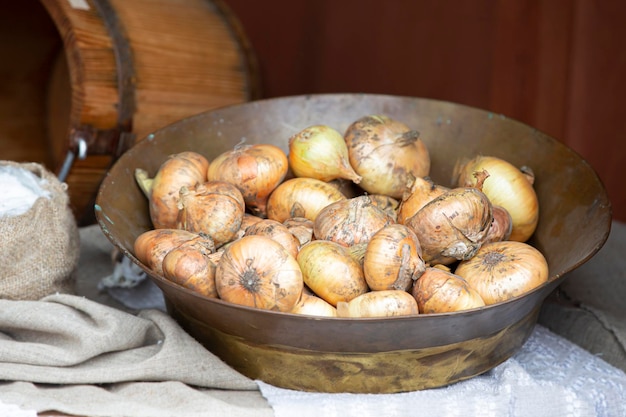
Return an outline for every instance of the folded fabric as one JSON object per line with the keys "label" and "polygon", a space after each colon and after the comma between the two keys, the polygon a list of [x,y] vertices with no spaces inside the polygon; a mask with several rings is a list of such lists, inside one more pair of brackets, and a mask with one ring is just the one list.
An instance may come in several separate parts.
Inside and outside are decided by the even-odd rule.
{"label": "folded fabric", "polygon": [[0,378],[4,380],[60,384],[98,384],[137,381],[178,381],[186,384],[209,388],[243,390],[254,390],[259,389],[253,381],[233,370],[182,330],[167,314],[157,310],[143,310],[136,316],[95,302],[80,296],[57,294],[46,297],[40,301],[22,301],[0,300]]}
{"label": "folded fabric", "polygon": [[538,325],[527,342],[515,356],[485,374],[442,388],[395,394],[338,394],[308,393],[278,388],[257,380],[262,393],[273,407],[276,417],[298,416],[303,417],[323,416],[328,417],[375,417],[409,415],[453,417],[462,416],[553,417],[605,417],[626,416],[626,374],[563,338]]}
{"label": "folded fabric", "polygon": [[[273,416],[272,410],[260,394],[256,383],[230,368],[186,333],[164,311],[144,310],[135,315],[78,296],[56,294],[37,301],[22,301],[0,300],[0,379],[7,382],[0,383],[0,412],[12,410],[10,415],[35,416],[27,412],[57,411],[74,415],[121,417],[233,416],[238,417]],[[15,406],[25,410],[18,415]]]}

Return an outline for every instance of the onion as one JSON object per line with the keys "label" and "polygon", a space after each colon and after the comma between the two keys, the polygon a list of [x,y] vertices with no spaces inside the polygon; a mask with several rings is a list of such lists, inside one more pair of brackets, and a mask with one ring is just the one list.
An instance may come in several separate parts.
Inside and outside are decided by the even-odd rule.
{"label": "onion", "polygon": [[177,223],[177,228],[197,233],[202,232],[212,238],[216,246],[220,246],[236,238],[242,222],[245,210],[245,205],[243,197],[238,188],[228,182],[220,181],[210,181],[198,185],[192,189],[183,186],[180,191],[179,212]]}
{"label": "onion", "polygon": [[337,188],[323,181],[311,178],[297,177],[285,181],[278,186],[270,196],[267,203],[267,217],[283,223],[286,219],[296,217],[303,217],[313,221],[321,210],[328,205],[334,202],[347,199]]}
{"label": "onion", "polygon": [[339,302],[337,306],[337,313],[339,317],[349,317],[353,318],[362,317],[393,317],[420,314],[416,300],[408,292],[401,290],[384,290],[382,291],[372,291],[361,295],[347,302]]}
{"label": "onion", "polygon": [[255,145],[238,145],[233,149],[221,154],[211,161],[207,175],[208,181],[226,181],[238,187],[244,198],[246,207],[254,214],[265,218],[267,200],[272,191],[284,180],[288,171],[288,160],[286,154],[279,147],[269,144],[257,144]]}
{"label": "onion", "polygon": [[476,183],[475,173],[485,170],[490,176],[484,180],[482,190],[488,197],[493,204],[501,206],[508,211],[512,219],[512,230],[509,239],[522,242],[528,240],[535,230],[538,222],[539,214],[539,205],[537,196],[533,186],[534,176],[529,168],[520,169],[504,159],[491,156],[478,156],[467,162],[457,164],[453,173],[455,183],[460,186],[471,186]]}
{"label": "onion", "polygon": [[238,230],[236,237],[233,239],[237,239],[243,237],[245,234],[247,227],[260,221],[264,219],[246,212],[243,216],[239,231]]}
{"label": "onion", "polygon": [[[144,182],[141,188],[145,191],[146,187],[150,188],[149,210],[152,223],[155,228],[175,228],[179,209],[178,204],[180,196],[179,192],[182,186],[193,188],[197,184],[205,182],[209,163],[205,157],[195,152],[188,151],[170,155],[166,161],[161,165],[152,181],[147,186]],[[135,172],[136,178],[139,173]]]}
{"label": "onion", "polygon": [[486,237],[483,243],[509,240],[512,230],[512,218],[506,209],[500,206],[492,205],[493,220]]}
{"label": "onion", "polygon": [[289,139],[289,164],[295,176],[300,177],[306,177],[318,179],[326,182],[341,178],[350,180],[358,184],[362,178],[356,173],[350,164],[348,157],[348,149],[341,133],[326,125],[315,125],[306,128],[293,136]]}
{"label": "onion", "polygon": [[392,224],[380,229],[371,239],[366,248],[363,263],[364,275],[370,290],[388,290],[395,289],[407,291],[424,271],[426,266],[421,257],[421,248],[417,237],[413,231],[404,225]]}
{"label": "onion", "polygon": [[214,254],[212,246],[203,241],[189,241],[182,244],[168,252],[162,261],[163,275],[171,281],[205,296],[213,298],[218,298],[215,281],[215,272],[217,264],[217,258],[211,258]]}
{"label": "onion", "polygon": [[157,274],[163,275],[163,271],[162,264],[165,257],[169,252],[183,243],[191,241],[202,241],[205,247],[212,247],[213,243],[212,239],[205,235],[194,233],[179,229],[151,229],[140,234],[134,241],[134,253],[138,260]]}
{"label": "onion", "polygon": [[297,259],[300,266],[305,284],[319,297],[334,306],[340,301],[348,301],[368,291],[368,287],[364,277],[362,268],[349,252],[349,249],[335,242],[324,240],[314,240],[300,248]]}
{"label": "onion", "polygon": [[246,236],[230,244],[224,251],[217,267],[215,277],[218,295],[223,300],[236,304],[263,309],[287,312],[291,311],[301,297],[304,285],[301,271],[297,262],[280,244],[265,236]]}
{"label": "onion", "polygon": [[268,237],[279,243],[295,258],[297,255],[300,245],[299,241],[284,224],[270,219],[265,219],[249,226],[246,230],[245,236],[258,235]]}
{"label": "onion", "polygon": [[405,224],[415,232],[422,248],[424,261],[431,265],[440,264],[449,265],[457,260],[470,259],[480,247],[486,236],[492,221],[492,211],[491,204],[486,195],[476,188],[455,188],[439,196],[427,204],[414,215],[407,220]]}
{"label": "onion", "polygon": [[540,251],[526,243],[514,241],[491,242],[482,246],[472,259],[460,262],[454,273],[463,277],[481,296],[487,305],[507,300],[527,292],[547,282],[549,275],[548,265],[546,259]]}
{"label": "onion", "polygon": [[374,234],[387,225],[394,223],[393,219],[382,210],[371,202],[369,196],[365,195],[345,200],[341,200],[331,204],[322,209],[314,221],[314,235],[316,239],[330,240],[341,244],[348,247],[363,242],[369,241]]}
{"label": "onion", "polygon": [[411,293],[417,302],[421,313],[427,314],[452,312],[465,310],[484,306],[485,303],[478,292],[473,288],[461,277],[447,270],[436,267],[429,267],[416,282],[411,291]]}
{"label": "onion", "polygon": [[344,137],[348,150],[350,164],[362,178],[359,186],[369,193],[374,194],[381,194],[400,199],[415,177],[423,177],[428,175],[430,170],[430,158],[427,148],[419,137],[419,133],[401,122],[390,118],[384,115],[368,115],[352,123],[345,132]]}
{"label": "onion", "polygon": [[329,317],[337,317],[337,312],[336,308],[316,295],[310,294],[303,292],[301,298],[291,311],[291,313],[305,315]]}
{"label": "onion", "polygon": [[397,211],[397,222],[403,224],[429,202],[446,192],[449,191],[449,188],[436,184],[428,178],[417,177],[403,196]]}

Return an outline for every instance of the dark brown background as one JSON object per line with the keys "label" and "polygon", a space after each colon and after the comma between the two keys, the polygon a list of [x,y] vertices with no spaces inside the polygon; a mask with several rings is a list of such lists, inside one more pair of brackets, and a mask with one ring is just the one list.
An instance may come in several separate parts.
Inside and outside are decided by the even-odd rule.
{"label": "dark brown background", "polygon": [[527,123],[562,141],[582,155],[595,169],[606,186],[613,205],[614,218],[626,222],[626,192],[622,165],[626,165],[626,113],[623,102],[626,95],[626,25],[626,2],[618,0],[264,0],[224,0],[240,20],[258,58],[264,97],[331,92],[365,92],[404,95],[442,99],[487,109]]}

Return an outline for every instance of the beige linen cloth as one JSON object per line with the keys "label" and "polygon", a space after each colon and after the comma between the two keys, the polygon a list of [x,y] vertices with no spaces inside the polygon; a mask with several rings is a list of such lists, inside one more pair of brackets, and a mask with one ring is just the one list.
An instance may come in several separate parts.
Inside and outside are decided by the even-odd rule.
{"label": "beige linen cloth", "polygon": [[38,411],[53,410],[77,415],[114,417],[119,416],[156,417],[193,416],[272,416],[273,412],[261,396],[255,383],[233,370],[191,338],[166,314],[157,310],[143,310],[136,316],[76,295],[56,294],[37,301],[22,301],[0,300],[0,379],[7,382],[0,383],[0,402]]}

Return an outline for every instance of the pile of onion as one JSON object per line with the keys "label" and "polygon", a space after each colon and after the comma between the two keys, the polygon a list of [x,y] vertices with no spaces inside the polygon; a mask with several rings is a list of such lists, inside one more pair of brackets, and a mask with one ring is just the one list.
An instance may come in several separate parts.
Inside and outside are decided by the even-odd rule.
{"label": "pile of onion", "polygon": [[344,134],[325,124],[310,125],[285,140],[288,153],[273,144],[238,145],[210,160],[192,151],[172,155],[151,179],[141,168],[134,173],[138,184],[147,197],[154,229],[144,232],[135,240],[134,253],[140,261],[159,275],[204,296],[246,306],[302,315],[352,318],[447,313],[478,308],[515,298],[544,284],[549,279],[548,264],[540,251],[526,243],[537,226],[538,202],[533,186],[534,176],[529,168],[519,169],[501,158],[480,156],[456,165],[451,188],[430,180],[430,155],[418,132],[385,115],[367,115],[351,123]]}

